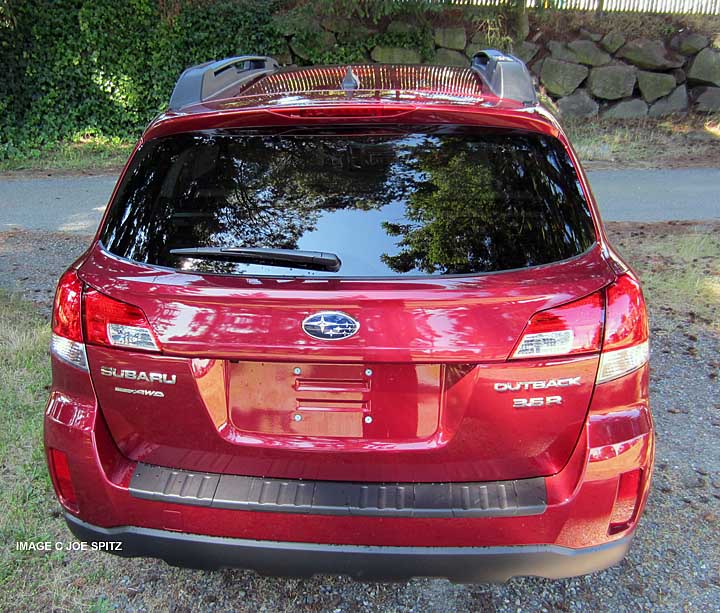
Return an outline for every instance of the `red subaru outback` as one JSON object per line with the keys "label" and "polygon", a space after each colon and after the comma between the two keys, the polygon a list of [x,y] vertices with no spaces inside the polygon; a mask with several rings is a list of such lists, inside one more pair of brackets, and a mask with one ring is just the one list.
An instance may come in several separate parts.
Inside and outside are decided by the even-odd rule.
{"label": "red subaru outback", "polygon": [[364,580],[438,576],[461,582],[500,581],[523,574],[554,578],[589,573],[616,563],[625,556],[648,494],[654,451],[653,425],[648,402],[648,323],[639,280],[609,246],[583,171],[559,123],[539,105],[525,65],[511,56],[488,50],[477,55],[469,68],[379,65],[280,69],[272,58],[243,56],[189,68],[177,83],[168,111],[149,124],[124,171],[90,249],[61,277],[54,306],[52,348],[53,383],[45,419],[45,442],[52,481],[73,534],[124,556],[154,556],[176,565],[209,568],[237,565],[276,575],[348,574]]}

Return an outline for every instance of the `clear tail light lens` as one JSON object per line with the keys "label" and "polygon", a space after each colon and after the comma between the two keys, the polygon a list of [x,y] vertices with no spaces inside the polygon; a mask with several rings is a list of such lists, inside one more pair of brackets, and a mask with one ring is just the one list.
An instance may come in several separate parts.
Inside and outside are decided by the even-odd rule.
{"label": "clear tail light lens", "polygon": [[51,353],[61,360],[87,372],[88,366],[85,345],[81,342],[73,341],[53,333],[51,340]]}
{"label": "clear tail light lens", "polygon": [[85,321],[85,328],[86,342],[89,344],[146,351],[160,352],[160,346],[144,313],[140,308],[109,297],[95,290],[89,289],[84,292],[83,301]]}
{"label": "clear tail light lens", "polygon": [[600,351],[604,314],[602,292],[597,292],[585,298],[557,307],[536,313],[529,322],[512,356],[512,359],[557,356]]}
{"label": "clear tail light lens", "polygon": [[601,353],[600,363],[596,380],[597,384],[612,380],[636,370],[645,364],[649,358],[649,344],[647,340],[638,345],[617,350],[605,352]]}
{"label": "clear tail light lens", "polygon": [[57,358],[80,369],[87,371],[88,367],[82,331],[81,314],[81,300],[83,285],[74,269],[70,269],[63,274],[59,281],[55,296],[52,317],[52,329],[51,352]]}
{"label": "clear tail light lens", "polygon": [[605,336],[596,382],[601,383],[615,379],[630,373],[644,365],[649,360],[649,330],[646,309],[641,289],[637,280],[629,274],[623,274],[606,291],[607,302]]}

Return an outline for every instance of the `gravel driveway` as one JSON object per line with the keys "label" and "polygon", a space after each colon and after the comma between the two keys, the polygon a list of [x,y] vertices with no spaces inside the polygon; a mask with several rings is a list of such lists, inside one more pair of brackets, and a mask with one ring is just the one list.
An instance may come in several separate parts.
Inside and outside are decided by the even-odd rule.
{"label": "gravel driveway", "polygon": [[[175,569],[157,561],[116,559],[111,565],[112,574],[100,581],[106,610],[243,611],[526,611],[720,611],[720,545],[718,517],[720,513],[720,388],[717,377],[720,366],[720,339],[710,334],[669,333],[660,313],[653,313],[653,329],[651,390],[658,437],[655,479],[649,503],[630,554],[621,565],[592,576],[560,581],[536,579],[514,580],[505,585],[463,586],[440,580],[416,580],[401,584],[364,584],[344,578],[320,577],[307,581],[264,578],[250,572],[229,570],[212,573]],[[12,290],[37,303],[42,311],[48,315],[55,280],[68,264],[83,251],[90,237],[58,233],[14,231],[0,233],[0,287]],[[86,557],[90,566],[98,558]]]}

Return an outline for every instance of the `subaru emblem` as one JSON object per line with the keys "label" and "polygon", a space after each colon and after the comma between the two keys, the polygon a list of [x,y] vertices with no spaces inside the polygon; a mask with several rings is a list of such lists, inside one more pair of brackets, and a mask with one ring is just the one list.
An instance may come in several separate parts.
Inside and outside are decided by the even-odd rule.
{"label": "subaru emblem", "polygon": [[358,332],[360,326],[359,322],[350,316],[342,312],[336,311],[322,311],[308,316],[302,323],[302,327],[305,333],[314,338],[322,340],[339,340],[351,337]]}

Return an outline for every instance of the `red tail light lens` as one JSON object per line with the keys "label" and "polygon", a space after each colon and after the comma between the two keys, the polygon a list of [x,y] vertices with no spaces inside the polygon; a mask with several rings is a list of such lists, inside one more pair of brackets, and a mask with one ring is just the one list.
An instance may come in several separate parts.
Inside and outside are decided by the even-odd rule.
{"label": "red tail light lens", "polygon": [[58,497],[65,506],[77,510],[77,497],[71,480],[67,454],[56,449],[50,448],[48,451],[49,464],[52,480]]}
{"label": "red tail light lens", "polygon": [[86,341],[88,344],[147,351],[160,351],[160,345],[155,336],[144,313],[140,308],[109,297],[95,290],[86,290],[83,297]]}
{"label": "red tail light lens", "polygon": [[649,335],[647,315],[641,288],[637,280],[627,274],[618,278],[616,282],[607,289],[607,307],[605,339],[602,350],[611,350],[638,344],[648,339]]}
{"label": "red tail light lens", "polygon": [[52,326],[51,353],[57,358],[77,368],[87,371],[88,367],[83,339],[81,317],[81,300],[83,285],[74,269],[70,269],[63,274],[59,281],[55,297],[52,318]]}
{"label": "red tail light lens", "polygon": [[647,362],[649,355],[649,346],[648,342],[649,332],[646,308],[641,288],[637,280],[629,274],[621,275],[607,290],[607,307],[605,336],[601,358],[596,381],[600,383],[612,380],[636,370]]}
{"label": "red tail light lens", "polygon": [[585,298],[557,307],[536,313],[527,325],[521,338],[512,355],[513,359],[565,355],[600,351],[604,314],[602,292],[597,292]]}
{"label": "red tail light lens", "polygon": [[59,281],[55,296],[52,318],[52,330],[54,334],[72,341],[82,342],[81,305],[82,283],[73,268],[63,274]]}

